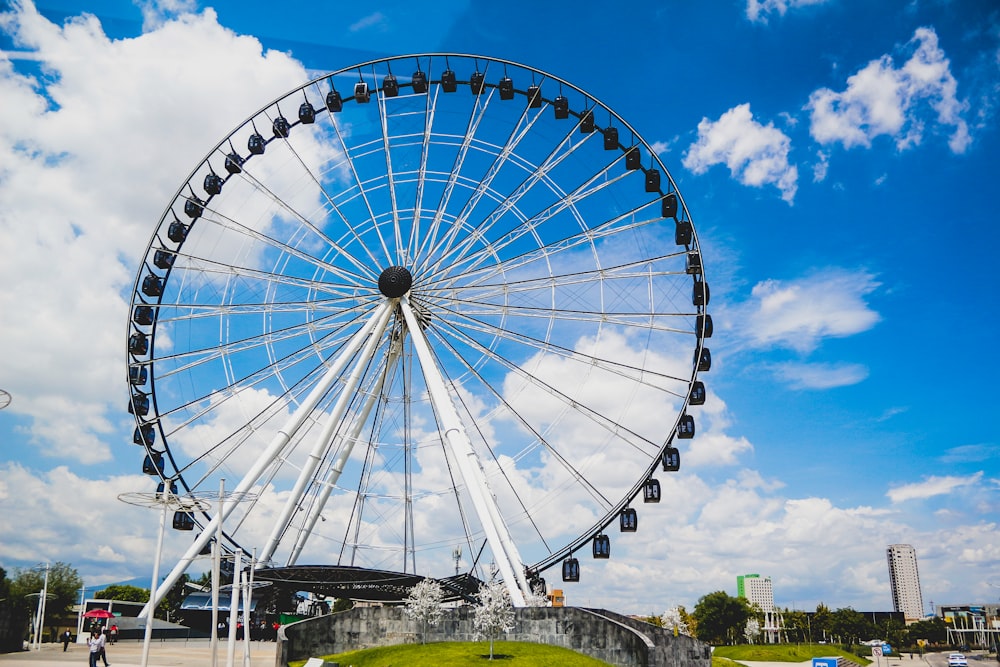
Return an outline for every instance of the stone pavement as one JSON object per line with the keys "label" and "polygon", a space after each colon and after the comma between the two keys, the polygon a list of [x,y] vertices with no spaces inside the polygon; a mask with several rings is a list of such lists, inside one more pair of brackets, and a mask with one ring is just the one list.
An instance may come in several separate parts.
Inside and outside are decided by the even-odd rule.
{"label": "stone pavement", "polygon": [[[210,641],[206,639],[186,640],[153,641],[150,646],[148,665],[158,667],[211,667]],[[81,644],[71,644],[65,653],[61,644],[42,644],[40,651],[26,651],[0,655],[0,667],[65,667],[69,665],[84,667],[89,663],[88,646]],[[119,641],[106,649],[110,667],[141,667],[142,640]],[[276,642],[251,642],[251,667],[274,667],[276,655]],[[219,644],[218,667],[226,667],[227,647],[225,641]],[[242,667],[243,646],[241,641],[237,646],[235,661],[236,667]]]}

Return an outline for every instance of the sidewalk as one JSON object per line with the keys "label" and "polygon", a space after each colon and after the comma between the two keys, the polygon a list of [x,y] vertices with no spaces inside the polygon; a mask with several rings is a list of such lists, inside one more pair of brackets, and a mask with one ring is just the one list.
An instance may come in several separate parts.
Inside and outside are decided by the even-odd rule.
{"label": "sidewalk", "polygon": [[[148,665],[159,667],[211,667],[210,641],[206,639],[154,641],[150,645]],[[62,644],[42,644],[40,651],[26,651],[0,655],[0,664],[4,667],[62,667],[68,665],[87,666],[90,659],[87,646],[79,644],[70,644],[67,651],[63,653]],[[142,641],[118,641],[107,648],[108,661],[112,667],[141,667]],[[250,642],[251,667],[274,667],[276,658],[276,642]],[[226,667],[227,657],[227,643],[219,642],[218,667]],[[234,664],[238,667],[243,665],[243,643],[239,642],[236,648]]]}

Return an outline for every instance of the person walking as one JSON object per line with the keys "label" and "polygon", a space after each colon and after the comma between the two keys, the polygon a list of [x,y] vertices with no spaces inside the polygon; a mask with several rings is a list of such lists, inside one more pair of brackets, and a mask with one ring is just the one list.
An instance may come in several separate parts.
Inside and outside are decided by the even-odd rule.
{"label": "person walking", "polygon": [[89,652],[89,667],[97,667],[98,660],[103,642],[98,630],[96,628],[91,631],[90,636],[87,641]]}
{"label": "person walking", "polygon": [[117,642],[118,634],[119,630],[117,624],[112,624],[109,633],[108,637],[109,641],[113,646]]}
{"label": "person walking", "polygon": [[63,651],[66,652],[68,648],[68,646],[72,639],[72,635],[71,631],[67,629],[63,632],[61,636],[61,640],[63,643]]}
{"label": "person walking", "polygon": [[[105,667],[109,667],[109,664],[107,660],[106,649],[108,634],[108,628],[106,626],[101,629],[99,637],[100,641],[99,658],[102,660]],[[96,667],[96,659],[95,661],[95,667]]]}

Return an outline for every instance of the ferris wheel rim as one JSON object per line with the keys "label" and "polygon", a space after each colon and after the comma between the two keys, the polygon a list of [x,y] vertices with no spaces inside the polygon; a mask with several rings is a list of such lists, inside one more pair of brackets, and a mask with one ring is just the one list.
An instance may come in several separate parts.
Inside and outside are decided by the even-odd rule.
{"label": "ferris wheel rim", "polygon": [[[418,68],[422,58],[431,62],[442,57],[447,62],[450,57],[466,61],[473,60],[478,68],[479,61],[505,67],[509,66],[536,73],[544,80],[558,83],[561,93],[563,86],[577,92],[595,105],[581,112],[571,110],[572,115],[580,119],[585,112],[598,108],[609,113],[609,123],[613,121],[630,132],[633,139],[633,146],[642,146],[645,150],[645,155],[650,161],[650,170],[657,170],[665,177],[666,183],[662,191],[674,196],[678,220],[683,219],[690,225],[691,240],[686,247],[700,249],[696,231],[680,191],[661,159],[648,143],[621,117],[588,93],[564,80],[536,69],[511,61],[474,55],[442,52],[417,54],[372,60],[319,76],[279,97],[261,108],[241,123],[211,150],[182,183],[164,212],[147,245],[145,267],[149,267],[150,259],[162,240],[166,224],[170,223],[169,216],[173,213],[173,205],[180,201],[200,200],[191,185],[204,166],[224,152],[225,145],[232,146],[233,137],[240,131],[263,117],[271,117],[269,111],[278,108],[278,104],[317,85],[341,75],[356,72],[364,82],[363,70],[374,67],[378,64],[403,62],[417,60]],[[653,457],[624,497],[615,501],[608,512],[567,545],[550,553],[549,557],[527,566],[531,571],[539,572],[553,565],[567,555],[581,548],[596,532],[600,532],[616,519],[620,511],[636,498],[645,482],[660,463],[658,457]],[[141,266],[134,281],[127,332],[130,338],[138,328],[133,311],[139,306],[153,306],[153,319],[149,346],[154,349],[153,339],[158,325],[162,294],[152,303],[143,296],[143,279],[152,272],[146,274]],[[178,480],[187,488],[184,472],[188,466],[178,465],[166,434],[162,429],[161,415],[156,408],[156,373],[150,373],[148,395],[152,398],[154,421],[161,437],[163,451],[176,473],[172,475],[161,474],[162,480]],[[155,365],[155,357],[150,350],[148,363],[137,362],[137,357],[127,345],[126,357],[129,374],[135,368],[139,367],[152,369]],[[703,337],[695,333],[695,356],[699,355],[703,346]],[[687,383],[690,390],[699,372],[697,362]],[[173,266],[166,268],[163,277],[164,284],[169,282]],[[136,414],[137,429],[149,423]],[[148,442],[144,446],[148,456],[156,450]],[[703,306],[698,306],[695,311],[698,315],[707,312]],[[367,272],[378,277],[380,269],[376,267]],[[674,437],[672,432],[662,447],[668,446]],[[699,266],[699,279],[705,281],[703,269]],[[484,83],[485,87],[497,88],[495,83]],[[525,91],[517,90],[514,93],[526,96]],[[431,85],[442,83],[428,78]],[[130,397],[130,407],[134,407],[134,398]],[[211,201],[210,195],[203,205],[208,205]],[[382,267],[382,274],[392,267]],[[359,189],[363,196],[364,188],[359,184]],[[177,248],[179,253],[183,246],[183,241]],[[642,165],[641,170],[645,173],[648,169]],[[184,191],[190,191],[191,197],[186,196]],[[379,92],[376,79],[375,94]],[[129,382],[129,387],[134,387],[135,383]],[[293,121],[291,128],[299,124]],[[552,99],[546,98],[546,103],[550,103]],[[679,420],[684,410],[678,413]],[[687,395],[683,399],[685,408]],[[365,272],[359,270],[359,277]],[[379,224],[373,220],[373,225]],[[292,390],[286,386],[286,391]]]}

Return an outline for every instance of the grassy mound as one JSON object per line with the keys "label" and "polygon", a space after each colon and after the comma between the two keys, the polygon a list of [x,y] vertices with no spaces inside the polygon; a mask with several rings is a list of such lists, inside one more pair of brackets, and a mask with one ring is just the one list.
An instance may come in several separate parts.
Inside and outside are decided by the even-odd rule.
{"label": "grassy mound", "polygon": [[[481,665],[485,667],[495,664],[499,667],[609,667],[607,663],[565,648],[533,643],[498,641],[494,643],[494,661],[489,661],[489,642],[443,642],[420,645],[410,644],[380,647],[322,657],[326,660],[338,663],[343,667],[464,667],[470,665]],[[289,663],[290,667],[301,667],[306,661],[294,661]]]}
{"label": "grassy mound", "polygon": [[838,646],[826,644],[769,644],[767,645],[752,645],[720,646],[716,647],[713,653],[713,658],[724,658],[734,661],[803,662],[810,660],[814,657],[824,657],[841,656],[861,665],[868,665],[872,660],[843,650]]}

